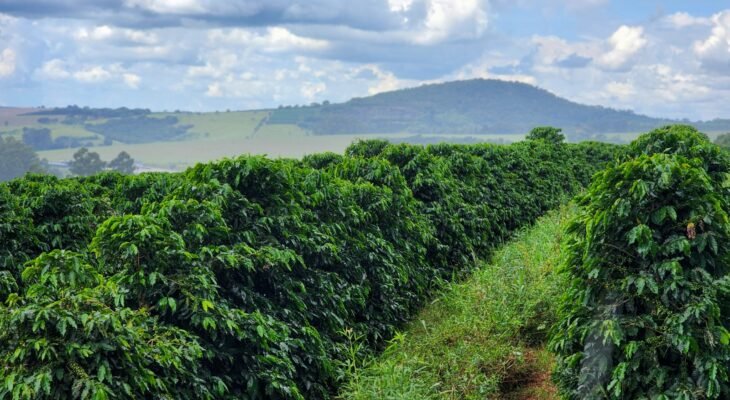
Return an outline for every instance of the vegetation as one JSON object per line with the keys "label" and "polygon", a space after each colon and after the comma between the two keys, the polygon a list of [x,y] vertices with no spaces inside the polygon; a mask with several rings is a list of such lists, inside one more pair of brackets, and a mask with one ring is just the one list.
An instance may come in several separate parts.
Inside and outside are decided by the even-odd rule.
{"label": "vegetation", "polygon": [[106,162],[102,161],[98,153],[91,152],[86,148],[82,148],[75,153],[74,152],[73,161],[69,161],[69,169],[72,174],[79,176],[87,176],[95,174],[102,171],[106,166]]}
{"label": "vegetation", "polygon": [[564,270],[570,285],[562,300],[560,321],[555,328],[550,347],[559,355],[555,378],[566,398],[665,399],[728,398],[730,394],[727,366],[730,359],[730,311],[727,306],[730,289],[728,266],[730,224],[727,213],[729,196],[726,183],[730,169],[730,157],[694,129],[685,125],[659,129],[641,137],[631,145],[627,159],[599,173],[586,193],[579,198],[580,213],[571,226]]}
{"label": "vegetation", "polygon": [[29,147],[11,137],[7,138],[0,137],[0,182],[10,180],[23,175],[28,172],[42,172],[41,163],[36,153]]}
{"label": "vegetation", "polygon": [[721,134],[716,137],[714,143],[721,147],[721,148],[730,150],[730,132],[722,134]]}
{"label": "vegetation", "polygon": [[398,333],[381,356],[363,365],[352,359],[350,381],[341,394],[342,399],[365,400],[397,399],[402,400],[513,398],[552,399],[555,391],[549,383],[551,359],[541,346],[551,325],[556,319],[556,304],[553,300],[562,293],[564,284],[554,269],[560,263],[560,250],[564,226],[576,210],[572,207],[564,207],[539,219],[535,226],[518,234],[514,241],[498,251],[490,264],[482,265],[467,281],[447,285],[433,302],[417,315],[402,333]]}
{"label": "vegetation", "polygon": [[133,117],[110,119],[102,123],[86,124],[85,127],[88,131],[100,134],[109,139],[125,143],[143,143],[147,142],[177,140],[183,137],[187,134],[190,125],[179,125],[176,117],[170,116],[159,118],[144,116],[135,116]]}
{"label": "vegetation", "polygon": [[69,164],[69,169],[72,174],[78,176],[89,176],[100,172],[107,168],[122,174],[131,174],[135,171],[134,160],[126,151],[120,152],[115,158],[108,163],[102,160],[99,154],[95,152],[91,152],[86,148],[82,148],[73,155],[74,159]]}
{"label": "vegetation", "polygon": [[[483,145],[444,145],[421,147],[374,141],[355,144],[344,155],[320,154],[299,161],[244,157],[196,167],[181,174],[123,175],[112,173],[72,179],[32,176],[0,186],[0,366],[0,397],[34,398],[158,398],[223,398],[274,399],[329,398],[348,371],[347,360],[362,357],[380,348],[421,306],[440,282],[465,273],[507,238],[586,184],[585,178],[618,155],[616,146],[557,144],[534,140],[507,146]],[[353,351],[351,338],[358,338],[359,347]]]}
{"label": "vegetation", "polygon": [[60,136],[53,139],[50,128],[34,128],[24,127],[22,138],[23,142],[34,149],[40,151],[45,150],[65,148],[79,147],[84,139],[93,141],[95,138],[94,136],[78,137],[64,136]]}
{"label": "vegetation", "polygon": [[115,118],[121,118],[143,116],[151,113],[150,109],[130,109],[126,107],[122,107],[114,109],[110,108],[98,108],[80,107],[72,105],[62,108],[43,109],[25,114],[26,115],[59,116],[63,116],[80,117],[84,119]]}
{"label": "vegetation", "polygon": [[31,147],[36,150],[45,150],[54,148],[53,141],[51,137],[51,133],[50,129],[46,128],[23,128],[23,134],[22,139],[25,144]]}
{"label": "vegetation", "polygon": [[109,162],[108,166],[112,170],[116,171],[123,174],[131,174],[135,171],[134,160],[126,151],[122,151],[119,155]]}
{"label": "vegetation", "polygon": [[544,140],[553,143],[557,144],[561,143],[565,140],[565,136],[560,133],[563,129],[546,126],[547,127],[539,127],[533,128],[530,132],[526,137],[526,139],[531,140]]}

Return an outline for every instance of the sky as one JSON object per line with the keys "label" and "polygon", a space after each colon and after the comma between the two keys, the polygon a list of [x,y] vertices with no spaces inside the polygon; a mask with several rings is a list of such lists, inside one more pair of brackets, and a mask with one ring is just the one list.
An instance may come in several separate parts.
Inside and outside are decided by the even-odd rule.
{"label": "sky", "polygon": [[464,79],[486,78],[526,82],[577,102],[631,110],[653,116],[692,119],[730,118],[730,0],[299,0],[0,0],[0,106],[41,106],[140,107],[155,110],[182,110],[197,111],[254,109],[325,101],[336,102],[421,84]]}

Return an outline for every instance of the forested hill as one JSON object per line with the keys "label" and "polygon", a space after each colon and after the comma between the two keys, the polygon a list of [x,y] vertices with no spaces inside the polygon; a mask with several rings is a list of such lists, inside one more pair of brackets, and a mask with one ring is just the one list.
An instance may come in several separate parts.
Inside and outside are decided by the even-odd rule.
{"label": "forested hill", "polygon": [[[397,132],[459,134],[500,134],[525,133],[535,126],[548,125],[560,127],[573,138],[600,133],[641,132],[675,121],[653,118],[628,111],[623,111],[597,106],[582,105],[559,97],[543,89],[523,83],[477,79],[434,84],[388,92],[365,98],[356,98],[342,104],[329,104],[295,108],[289,107],[279,108],[272,113],[269,123],[295,124],[315,134],[393,133]],[[720,129],[730,129],[730,121],[712,121]]]}

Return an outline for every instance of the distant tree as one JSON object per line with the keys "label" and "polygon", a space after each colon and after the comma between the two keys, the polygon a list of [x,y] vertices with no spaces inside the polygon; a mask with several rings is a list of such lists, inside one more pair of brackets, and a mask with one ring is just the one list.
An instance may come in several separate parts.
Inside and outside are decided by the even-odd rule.
{"label": "distant tree", "polygon": [[4,139],[0,136],[0,181],[6,181],[23,175],[27,172],[42,172],[41,164],[37,155],[32,148],[13,138],[8,138]]}
{"label": "distant tree", "polygon": [[134,164],[134,160],[127,152],[123,151],[118,154],[118,156],[111,161],[110,161],[108,165],[111,169],[119,172],[123,174],[132,174],[135,169]]}
{"label": "distant tree", "polygon": [[565,140],[565,136],[560,133],[563,129],[547,126],[542,126],[540,127],[536,127],[532,129],[525,139],[530,140],[543,140],[557,144],[561,143]]}
{"label": "distant tree", "polygon": [[30,128],[24,127],[23,132],[22,139],[25,144],[31,147],[36,150],[43,150],[52,149],[54,145],[51,135],[50,129],[46,128]]}
{"label": "distant tree", "polygon": [[106,165],[106,163],[100,159],[99,153],[94,152],[90,152],[85,147],[78,150],[73,156],[74,160],[69,162],[70,172],[75,175],[82,176],[89,176],[102,171]]}
{"label": "distant tree", "polygon": [[730,132],[719,135],[715,138],[714,143],[724,149],[729,150],[730,150]]}

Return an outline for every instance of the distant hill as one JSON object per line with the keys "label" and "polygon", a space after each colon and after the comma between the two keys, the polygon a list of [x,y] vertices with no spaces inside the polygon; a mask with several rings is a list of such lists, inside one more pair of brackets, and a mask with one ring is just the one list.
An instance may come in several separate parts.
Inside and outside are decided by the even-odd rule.
{"label": "distant hill", "polygon": [[[494,80],[477,79],[426,85],[385,93],[363,98],[356,98],[344,103],[299,107],[284,107],[273,111],[267,123],[276,124],[294,124],[314,134],[405,133],[472,134],[523,134],[535,126],[546,125],[560,127],[572,137],[586,137],[604,133],[643,132],[664,124],[679,122],[674,120],[653,118],[629,111],[579,104],[559,97],[543,89],[523,83]],[[711,130],[730,129],[730,120],[712,120]],[[693,123],[701,128],[707,123]]]}
{"label": "distant hill", "polygon": [[420,144],[441,143],[473,143],[482,142],[507,143],[521,140],[533,127],[548,125],[562,128],[570,141],[591,140],[625,143],[634,139],[638,134],[669,123],[689,123],[713,137],[730,131],[730,119],[694,122],[649,117],[632,112],[579,104],[559,97],[545,90],[526,84],[493,80],[468,80],[429,85],[389,92],[336,104],[329,103],[243,111],[191,112],[182,111],[164,112],[123,107],[114,109],[71,106],[59,108],[0,107],[0,138],[12,137],[34,148],[41,158],[53,162],[67,162],[81,146],[91,148],[104,159],[112,159],[123,150],[146,165],[164,169],[178,169],[191,164],[247,153],[291,157],[325,151],[341,152],[355,140],[373,138]]}

